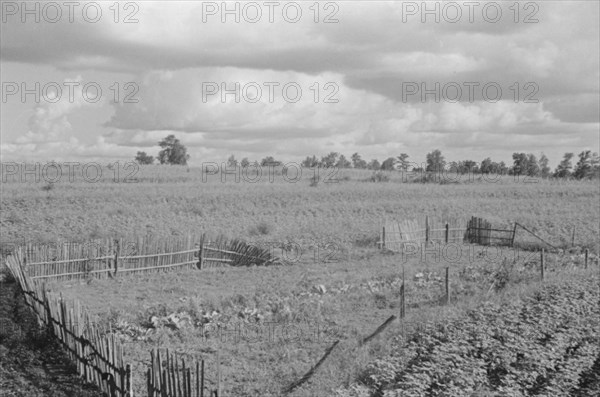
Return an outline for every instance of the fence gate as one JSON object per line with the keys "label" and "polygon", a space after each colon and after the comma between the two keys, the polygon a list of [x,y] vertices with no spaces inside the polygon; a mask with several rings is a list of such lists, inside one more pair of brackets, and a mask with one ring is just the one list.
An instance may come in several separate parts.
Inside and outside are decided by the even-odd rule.
{"label": "fence gate", "polygon": [[481,245],[490,245],[493,243],[497,245],[508,245],[512,246],[514,242],[514,237],[516,228],[510,229],[500,229],[492,228],[492,224],[488,221],[484,219],[476,217],[472,217],[469,221],[467,227],[467,231],[468,241],[471,243],[475,243]]}

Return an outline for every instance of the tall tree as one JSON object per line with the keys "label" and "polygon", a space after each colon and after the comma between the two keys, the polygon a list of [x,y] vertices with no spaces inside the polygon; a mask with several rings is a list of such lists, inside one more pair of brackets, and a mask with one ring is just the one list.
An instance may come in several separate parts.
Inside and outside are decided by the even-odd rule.
{"label": "tall tree", "polygon": [[246,168],[250,165],[250,163],[247,157],[244,157],[241,161],[240,163],[241,167]]}
{"label": "tall tree", "polygon": [[561,178],[567,177],[571,176],[572,165],[571,161],[575,154],[571,153],[565,153],[562,160],[555,169],[554,176]]}
{"label": "tall tree", "polygon": [[462,174],[476,173],[479,172],[479,168],[477,166],[477,162],[476,162],[472,160],[466,160],[459,163],[460,165],[459,169]]}
{"label": "tall tree", "polygon": [[576,165],[575,170],[573,173],[573,176],[578,179],[590,178],[592,175],[592,153],[589,149],[585,151],[582,151],[579,155],[579,160]]}
{"label": "tall tree", "polygon": [[332,167],[336,164],[339,153],[335,152],[330,152],[330,153],[323,157],[322,157],[321,161],[321,165],[324,167]]}
{"label": "tall tree", "polygon": [[173,135],[169,135],[157,144],[163,149],[159,152],[158,157],[160,164],[187,165],[187,160],[188,162],[190,156],[187,153],[187,148]]}
{"label": "tall tree", "polygon": [[362,169],[367,168],[367,164],[365,160],[364,161],[358,153],[354,153],[351,157],[353,167],[357,169]]}
{"label": "tall tree", "polygon": [[338,168],[350,168],[352,164],[351,163],[350,161],[346,159],[346,157],[342,154],[341,154],[336,164],[334,165]]}
{"label": "tall tree", "polygon": [[480,168],[481,173],[490,174],[488,173],[498,172],[493,167],[494,162],[492,161],[490,157],[488,157],[482,161],[480,167]]}
{"label": "tall tree", "polygon": [[228,167],[237,167],[238,165],[238,161],[236,160],[234,155],[233,154],[228,158],[227,163]]}
{"label": "tall tree", "polygon": [[549,160],[546,155],[542,152],[540,158],[538,162],[539,168],[539,175],[543,178],[547,178],[550,174]]}
{"label": "tall tree", "polygon": [[445,160],[440,150],[436,149],[426,155],[426,172],[441,172],[446,164]]}
{"label": "tall tree", "polygon": [[381,165],[379,161],[376,159],[372,159],[369,163],[367,167],[369,169],[373,170],[377,170],[381,169]]}
{"label": "tall tree", "polygon": [[398,160],[398,164],[400,169],[404,171],[407,171],[409,164],[409,160],[408,162],[409,155],[405,153],[401,153],[397,158]]}
{"label": "tall tree", "polygon": [[313,157],[308,156],[302,161],[301,165],[304,167],[309,168],[313,168],[318,166],[319,165],[319,161],[315,155],[311,156]]}
{"label": "tall tree", "polygon": [[396,158],[392,157],[388,157],[381,165],[381,169],[383,170],[390,171],[395,169]]}
{"label": "tall tree", "polygon": [[530,152],[527,156],[526,173],[529,176],[538,176],[539,174],[539,168],[538,161],[535,155],[531,153]]}
{"label": "tall tree", "polygon": [[146,165],[153,164],[154,160],[154,157],[152,156],[147,155],[146,153],[142,151],[138,151],[136,157],[135,156],[135,161],[141,165]]}
{"label": "tall tree", "polygon": [[512,157],[513,159],[513,165],[511,171],[512,175],[527,175],[528,163],[528,158],[526,153],[513,153]]}

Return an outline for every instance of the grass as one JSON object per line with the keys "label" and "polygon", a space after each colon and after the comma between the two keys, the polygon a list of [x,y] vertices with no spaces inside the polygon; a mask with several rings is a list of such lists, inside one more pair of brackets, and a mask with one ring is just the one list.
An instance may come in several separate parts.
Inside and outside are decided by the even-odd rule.
{"label": "grass", "polygon": [[[109,324],[126,339],[126,359],[132,363],[136,391],[141,393],[151,348],[167,347],[181,355],[207,359],[209,384],[214,377],[216,353],[222,354],[226,394],[240,396],[279,396],[282,388],[303,375],[320,357],[335,338],[343,341],[311,381],[292,394],[296,396],[319,396],[355,387],[371,363],[391,355],[397,330],[387,331],[363,348],[356,348],[357,340],[369,334],[390,315],[399,313],[399,282],[403,263],[407,284],[407,320],[415,323],[460,317],[486,299],[505,303],[538,287],[537,253],[527,260],[521,255],[517,264],[485,261],[482,255],[466,255],[456,264],[433,260],[405,259],[400,255],[375,250],[383,218],[418,219],[423,216],[464,218],[480,216],[499,226],[508,226],[517,221],[551,243],[563,247],[570,246],[572,231],[576,231],[576,245],[598,252],[600,209],[597,204],[599,196],[596,182],[541,181],[531,184],[505,177],[492,184],[477,178],[457,183],[412,183],[397,173],[381,173],[380,183],[369,182],[371,171],[341,170],[338,183],[331,183],[326,174],[317,179],[307,173],[297,183],[288,183],[276,175],[272,184],[265,176],[259,183],[221,183],[218,174],[204,180],[200,169],[172,167],[142,167],[135,183],[115,183],[108,169],[99,183],[61,181],[45,192],[42,183],[3,182],[0,241],[3,249],[11,243],[137,236],[149,233],[159,238],[204,232],[256,242],[296,243],[302,255],[293,265],[243,268],[219,268],[194,271],[121,276],[113,280],[87,280],[47,284],[51,291],[81,300],[102,324]],[[231,327],[242,323],[250,333],[257,322],[267,332],[271,323],[275,324],[274,336],[261,335],[258,341],[237,340],[231,332],[222,338],[214,334],[216,323]],[[561,270],[580,259],[548,253],[548,280],[570,279],[575,276]],[[158,327],[140,337],[139,330],[148,330],[153,317],[160,319],[172,314],[188,315],[194,326],[177,329]],[[451,306],[442,305],[444,267],[451,266]],[[540,246],[537,240],[519,232],[518,243],[524,246]],[[288,336],[295,331],[303,333],[297,338]]]}
{"label": "grass", "polygon": [[495,183],[486,183],[483,179],[455,184],[434,184],[404,183],[400,173],[381,172],[390,182],[374,184],[362,181],[371,177],[371,170],[341,170],[337,176],[340,182],[330,183],[324,174],[316,187],[309,189],[311,176],[307,173],[297,183],[289,183],[274,175],[272,184],[266,175],[257,183],[235,182],[232,176],[223,184],[219,175],[209,175],[203,183],[201,170],[175,167],[142,167],[135,183],[114,183],[111,171],[105,170],[104,179],[97,183],[89,183],[75,179],[71,184],[66,177],[54,184],[51,193],[41,190],[44,181],[24,183],[7,181],[3,185],[0,242],[5,244],[27,241],[40,242],[61,239],[80,241],[95,238],[129,237],[150,232],[158,238],[204,232],[260,241],[294,241],[305,247],[316,239],[322,242],[333,242],[349,247],[357,240],[378,235],[382,220],[387,216],[402,219],[443,216],[467,219],[471,216],[481,216],[497,224],[511,225],[516,220],[554,245],[570,245],[572,230],[576,231],[576,244],[596,250],[600,235],[597,225],[600,220],[600,210],[596,204],[599,196],[597,182],[540,181],[536,183],[515,182],[512,177],[504,177]]}
{"label": "grass", "polygon": [[[489,294],[490,289],[500,276],[503,282],[498,294],[509,300],[516,293],[529,292],[538,286],[539,268],[523,255],[507,272],[503,263],[491,263],[476,255],[470,260],[451,265],[441,260],[425,262],[414,258],[401,266],[402,255],[389,255],[372,248],[356,250],[352,259],[325,264],[308,261],[291,266],[211,269],[178,273],[164,273],[120,277],[114,280],[96,280],[91,284],[77,281],[49,284],[49,289],[66,297],[80,299],[102,323],[110,323],[117,328],[119,323],[148,328],[152,316],[163,317],[176,313],[189,315],[197,325],[174,330],[164,327],[151,330],[144,340],[126,340],[126,358],[138,375],[135,384],[137,392],[143,391],[143,372],[149,361],[149,350],[153,347],[168,348],[193,359],[205,359],[209,365],[208,380],[214,379],[214,362],[218,351],[223,359],[223,376],[227,395],[246,396],[260,395],[278,396],[283,388],[300,377],[315,363],[334,340],[340,339],[342,343],[313,381],[292,394],[300,396],[323,395],[359,378],[367,363],[390,353],[390,341],[395,331],[388,331],[365,348],[357,349],[358,340],[368,335],[390,315],[399,315],[399,290],[403,266],[406,279],[407,321],[417,324],[457,316],[487,299],[498,299],[495,293]],[[569,276],[565,269],[571,258],[548,253],[546,279]],[[444,306],[444,268],[450,265],[451,306]],[[236,334],[237,325],[249,334]],[[219,313],[206,322],[206,316],[214,312]],[[217,325],[224,327],[220,334],[216,333]]]}

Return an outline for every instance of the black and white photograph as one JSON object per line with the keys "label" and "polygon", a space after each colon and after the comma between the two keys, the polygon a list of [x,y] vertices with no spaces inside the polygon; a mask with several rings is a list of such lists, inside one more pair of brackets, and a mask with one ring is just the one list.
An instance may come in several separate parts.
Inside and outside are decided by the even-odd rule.
{"label": "black and white photograph", "polygon": [[600,2],[596,0],[390,0],[203,1],[199,0],[0,0],[0,397],[600,397]]}

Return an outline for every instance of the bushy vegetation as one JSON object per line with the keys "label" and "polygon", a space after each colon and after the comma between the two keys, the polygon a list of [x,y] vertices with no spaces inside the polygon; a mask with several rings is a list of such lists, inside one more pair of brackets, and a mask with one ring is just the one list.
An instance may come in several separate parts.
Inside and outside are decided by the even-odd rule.
{"label": "bushy vegetation", "polygon": [[[597,330],[600,326],[600,310],[597,304],[599,297],[597,285],[598,280],[594,278],[544,286],[530,297],[505,303],[501,305],[492,303],[482,305],[465,316],[447,323],[423,324],[421,330],[397,339],[391,355],[369,363],[360,377],[361,383],[368,386],[371,395],[398,395],[463,396],[490,392],[516,396],[561,395],[595,396],[600,389],[600,374],[597,369],[600,358],[600,340]],[[339,392],[344,396],[356,395],[349,391]]]}

